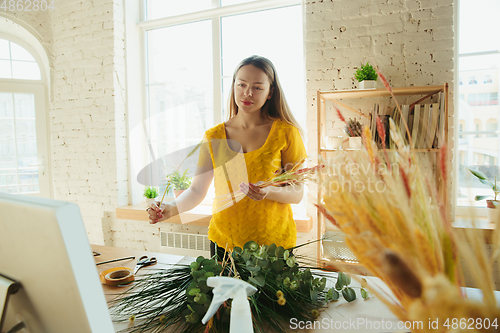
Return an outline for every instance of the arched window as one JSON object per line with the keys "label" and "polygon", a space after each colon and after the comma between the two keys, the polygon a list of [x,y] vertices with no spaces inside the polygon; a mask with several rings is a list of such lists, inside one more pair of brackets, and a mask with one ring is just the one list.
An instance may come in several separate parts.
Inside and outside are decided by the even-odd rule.
{"label": "arched window", "polygon": [[0,39],[0,78],[13,79],[40,80],[41,76],[40,69],[35,59],[26,49],[11,41],[4,39]]}
{"label": "arched window", "polygon": [[473,85],[477,84],[477,80],[475,76],[471,76],[469,79],[469,85]]}
{"label": "arched window", "polygon": [[50,198],[49,164],[45,165],[49,158],[45,104],[48,66],[48,58],[39,41],[25,29],[13,22],[0,21],[0,192],[6,193],[38,195]]}
{"label": "arched window", "polygon": [[483,82],[486,84],[493,83],[493,77],[490,75],[486,75],[484,78]]}

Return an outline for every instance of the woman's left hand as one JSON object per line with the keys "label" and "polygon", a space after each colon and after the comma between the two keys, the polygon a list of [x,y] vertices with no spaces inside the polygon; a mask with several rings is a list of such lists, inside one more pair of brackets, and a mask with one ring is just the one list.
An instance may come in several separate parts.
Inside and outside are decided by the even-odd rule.
{"label": "woman's left hand", "polygon": [[[246,184],[247,183],[241,183],[240,186],[240,190],[247,196],[251,199],[255,201],[260,201],[264,199],[265,199],[269,192],[269,188],[268,187],[262,188],[259,187],[254,184],[250,183]],[[261,182],[257,183],[258,184]]]}

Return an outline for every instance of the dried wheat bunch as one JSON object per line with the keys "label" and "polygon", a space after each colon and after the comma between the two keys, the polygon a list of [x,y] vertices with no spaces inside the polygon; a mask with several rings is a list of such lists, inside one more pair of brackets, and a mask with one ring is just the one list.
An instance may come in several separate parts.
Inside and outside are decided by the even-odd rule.
{"label": "dried wheat bunch", "polygon": [[[358,151],[337,151],[333,158],[325,162],[326,166],[322,171],[320,184],[323,194],[318,208],[329,221],[344,232],[346,243],[362,264],[389,286],[393,296],[372,290],[402,321],[424,321],[422,332],[460,331],[460,325],[455,328],[450,321],[454,318],[481,322],[487,319],[492,323],[496,317],[499,326],[500,309],[495,302],[492,263],[497,258],[500,251],[499,232],[495,231],[494,239],[496,250],[491,258],[487,258],[484,241],[471,235],[459,236],[452,227],[444,205],[439,199],[435,176],[426,174],[426,165],[423,159],[417,160],[416,154],[412,152],[391,120],[390,125],[390,135],[398,150],[394,152],[378,151],[369,129],[365,127],[363,133],[365,148]],[[484,295],[482,302],[467,299],[462,291],[463,281],[463,270],[473,271],[476,283]],[[446,177],[445,148],[443,148],[439,159],[440,177]],[[464,331],[491,331],[477,325],[468,325]],[[430,328],[428,323],[438,319],[440,329]],[[460,266],[459,255],[465,258],[464,266]],[[350,267],[339,265],[340,270],[347,271]],[[378,128],[380,133],[384,132],[384,128]]]}

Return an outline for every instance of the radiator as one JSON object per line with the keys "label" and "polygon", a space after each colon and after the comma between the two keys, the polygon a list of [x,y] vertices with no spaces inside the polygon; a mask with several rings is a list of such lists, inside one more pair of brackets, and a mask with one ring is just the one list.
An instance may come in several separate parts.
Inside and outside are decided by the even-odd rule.
{"label": "radiator", "polygon": [[202,256],[209,257],[210,253],[210,242],[207,235],[201,234],[182,233],[174,232],[160,232],[160,245],[162,249],[166,252],[178,255],[187,255],[195,257]]}

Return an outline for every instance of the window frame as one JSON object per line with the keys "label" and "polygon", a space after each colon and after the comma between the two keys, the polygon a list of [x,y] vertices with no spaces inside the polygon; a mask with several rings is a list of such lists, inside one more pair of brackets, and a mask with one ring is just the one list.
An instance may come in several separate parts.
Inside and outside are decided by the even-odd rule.
{"label": "window frame", "polygon": [[54,196],[54,190],[52,182],[52,174],[50,140],[50,130],[48,112],[49,108],[48,104],[50,89],[49,63],[48,58],[41,45],[35,44],[39,42],[30,34],[28,37],[24,32],[20,32],[13,29],[12,33],[7,33],[0,30],[0,39],[4,39],[14,43],[23,48],[32,55],[36,62],[40,71],[40,80],[28,79],[6,78],[0,78],[0,91],[2,90],[11,93],[26,93],[35,95],[36,126],[37,136],[37,153],[39,160],[38,164],[39,168],[39,193],[31,193],[25,195],[39,196],[51,198]]}
{"label": "window frame", "polygon": [[[145,137],[138,140],[131,140],[130,135],[132,129],[143,124],[147,118],[148,112],[146,87],[147,79],[147,56],[146,33],[151,30],[206,20],[211,20],[212,30],[213,88],[213,110],[222,110],[213,114],[213,124],[222,123],[223,106],[224,102],[222,88],[223,81],[221,57],[222,47],[221,34],[221,19],[226,16],[242,14],[293,6],[302,5],[302,0],[260,0],[234,5],[220,6],[220,0],[212,0],[213,8],[206,10],[191,13],[151,20],[146,20],[146,0],[126,2],[125,19],[125,44],[139,46],[134,50],[130,47],[126,47],[127,91],[128,116],[129,134],[128,138],[129,154],[129,164],[134,161],[136,165],[146,166],[152,160],[146,148],[148,144]],[[129,165],[129,203],[133,205],[143,201],[142,192],[143,185],[138,183],[136,177],[141,168],[133,165]],[[141,110],[141,112],[133,112],[129,110]]]}
{"label": "window frame", "polygon": [[[39,167],[38,173],[39,188],[39,192],[31,193],[20,193],[24,195],[47,197],[52,197],[52,189],[50,177],[50,173],[48,169],[48,164],[50,157],[48,149],[49,145],[49,138],[46,113],[45,108],[45,90],[44,86],[40,81],[42,80],[25,80],[29,82],[18,82],[23,80],[12,79],[12,81],[8,82],[9,79],[2,79],[0,82],[0,91],[15,94],[30,94],[34,96],[34,101],[36,117],[37,149],[38,164],[34,165]],[[17,136],[15,140],[17,144]],[[19,171],[17,170],[18,175],[19,177]]]}

